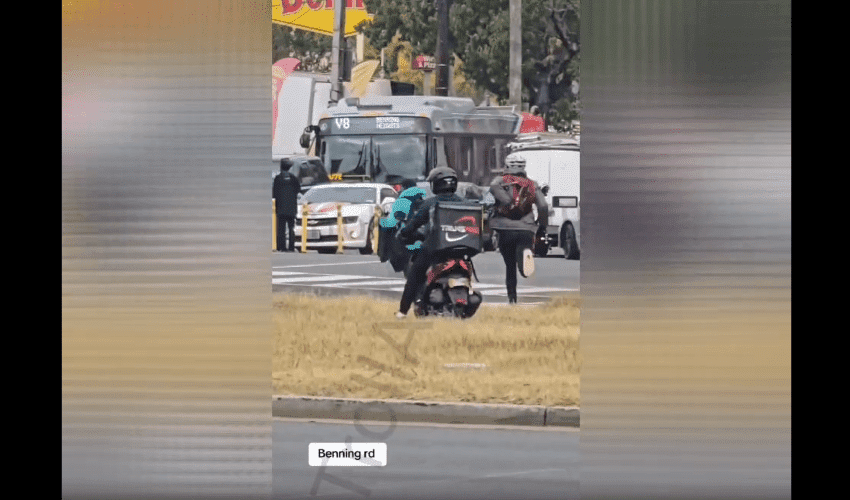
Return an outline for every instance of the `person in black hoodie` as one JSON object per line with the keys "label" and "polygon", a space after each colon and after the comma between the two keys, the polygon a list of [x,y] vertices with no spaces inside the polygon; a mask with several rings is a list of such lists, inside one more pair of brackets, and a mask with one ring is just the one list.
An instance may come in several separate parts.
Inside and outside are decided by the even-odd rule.
{"label": "person in black hoodie", "polygon": [[[434,196],[424,200],[415,214],[401,230],[400,235],[403,240],[412,241],[418,229],[429,221],[430,209],[439,201],[453,201],[462,202],[463,198],[456,195],[458,180],[456,172],[448,167],[439,167],[431,171],[428,177]],[[427,271],[434,257],[433,251],[424,245],[411,262],[396,318],[400,319],[405,318],[414,300],[419,293],[426,281]]]}
{"label": "person in black hoodie", "polygon": [[292,164],[291,160],[284,158],[280,160],[280,173],[275,176],[273,184],[273,197],[275,201],[277,220],[277,251],[295,251],[294,223],[297,210],[297,200],[301,187],[297,177],[288,172]]}

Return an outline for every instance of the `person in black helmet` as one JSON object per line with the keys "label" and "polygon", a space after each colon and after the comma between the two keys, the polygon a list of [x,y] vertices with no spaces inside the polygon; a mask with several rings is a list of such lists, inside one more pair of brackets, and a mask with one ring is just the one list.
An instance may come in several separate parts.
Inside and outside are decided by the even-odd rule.
{"label": "person in black helmet", "polygon": [[[439,201],[453,201],[460,202],[464,200],[456,194],[458,179],[455,171],[447,167],[439,167],[431,171],[427,179],[430,183],[433,196],[424,200],[415,214],[400,232],[400,237],[404,240],[409,241],[413,240],[418,229],[429,221],[430,209]],[[411,263],[408,273],[406,282],[396,317],[402,319],[406,316],[414,300],[425,283],[427,270],[432,262],[434,256],[433,251],[426,247],[422,247]]]}
{"label": "person in black helmet", "polygon": [[[498,210],[490,220],[490,227],[497,232],[499,250],[506,266],[506,286],[509,304],[517,304],[517,269],[525,279],[534,274],[533,243],[536,236],[544,235],[548,222],[548,204],[540,187],[536,182],[527,180],[534,188],[534,204],[537,209],[537,221],[531,208],[525,213],[503,213]],[[512,200],[508,187],[512,177],[528,179],[525,170],[526,161],[520,156],[513,154],[507,157],[504,175],[496,177],[491,184],[490,191],[495,199],[497,208],[511,206]]]}

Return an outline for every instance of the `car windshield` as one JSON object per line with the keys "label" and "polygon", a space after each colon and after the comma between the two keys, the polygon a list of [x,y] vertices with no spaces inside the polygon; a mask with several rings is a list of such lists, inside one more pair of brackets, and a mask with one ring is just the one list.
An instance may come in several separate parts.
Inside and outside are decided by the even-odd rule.
{"label": "car windshield", "polygon": [[314,188],[308,191],[304,196],[308,203],[338,202],[360,204],[371,204],[376,202],[376,189],[369,187],[333,186],[334,187]]}

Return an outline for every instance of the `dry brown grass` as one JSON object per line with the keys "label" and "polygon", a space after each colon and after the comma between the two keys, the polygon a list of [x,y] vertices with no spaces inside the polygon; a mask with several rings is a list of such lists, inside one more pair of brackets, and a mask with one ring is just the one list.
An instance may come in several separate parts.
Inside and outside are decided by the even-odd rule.
{"label": "dry brown grass", "polygon": [[[308,295],[284,294],[275,297],[273,313],[276,330],[272,368],[275,394],[451,401],[553,405],[578,405],[581,358],[579,351],[579,329],[580,307],[576,299],[560,298],[547,305],[535,307],[483,307],[469,320],[441,319],[394,319],[397,303],[369,297],[332,299]],[[445,364],[476,363],[486,365],[485,369],[448,369]]]}

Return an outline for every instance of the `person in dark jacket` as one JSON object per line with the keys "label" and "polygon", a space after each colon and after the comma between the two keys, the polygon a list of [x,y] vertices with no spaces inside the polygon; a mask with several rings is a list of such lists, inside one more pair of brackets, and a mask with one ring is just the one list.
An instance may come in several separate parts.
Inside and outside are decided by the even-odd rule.
{"label": "person in dark jacket", "polygon": [[[533,244],[536,235],[544,234],[548,223],[548,204],[539,185],[535,182],[535,204],[538,214],[536,222],[533,210],[518,218],[513,218],[500,214],[497,209],[490,220],[490,227],[498,234],[498,246],[506,267],[506,285],[509,303],[513,304],[517,302],[517,272],[518,268],[523,277],[529,277],[534,273]],[[527,177],[525,170],[525,160],[517,156],[509,156],[506,160],[505,175],[496,177],[491,184],[490,191],[496,202],[496,208],[510,204],[512,200],[506,188],[505,176]]]}
{"label": "person in dark jacket", "polygon": [[426,194],[424,190],[416,186],[416,182],[411,179],[406,179],[401,183],[402,189],[397,200],[393,204],[388,215],[380,220],[380,225],[384,232],[380,241],[387,245],[385,250],[386,254],[382,254],[382,262],[389,260],[395,272],[404,271],[406,277],[409,262],[414,254],[418,252],[423,242],[417,241],[408,245],[402,244],[395,236],[396,232],[401,229],[406,221],[416,213]]}
{"label": "person in dark jacket", "polygon": [[[391,211],[393,216],[399,223],[403,223],[414,216],[418,210],[426,195],[425,190],[417,187],[415,181],[411,180],[406,180],[402,185],[404,189],[400,194],[399,197],[393,205]],[[406,247],[409,251],[414,252],[421,248],[422,242],[418,241]]]}
{"label": "person in dark jacket", "polygon": [[[457,187],[458,179],[455,171],[447,167],[439,167],[431,171],[428,177],[434,196],[424,200],[415,214],[400,231],[400,235],[403,240],[409,241],[413,239],[418,229],[429,222],[431,208],[439,201],[451,201],[462,202],[464,199],[455,194]],[[414,300],[426,282],[427,271],[434,258],[434,254],[430,248],[423,246],[413,257],[408,269],[407,280],[402,295],[396,318],[400,319],[405,318]]]}
{"label": "person in dark jacket", "polygon": [[301,187],[297,177],[288,172],[293,163],[290,159],[285,158],[280,161],[280,173],[275,176],[273,184],[273,197],[275,202],[277,221],[277,251],[295,251],[294,223],[297,210],[297,200]]}

